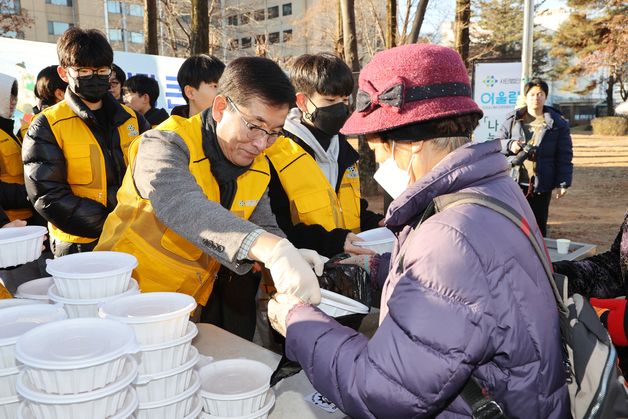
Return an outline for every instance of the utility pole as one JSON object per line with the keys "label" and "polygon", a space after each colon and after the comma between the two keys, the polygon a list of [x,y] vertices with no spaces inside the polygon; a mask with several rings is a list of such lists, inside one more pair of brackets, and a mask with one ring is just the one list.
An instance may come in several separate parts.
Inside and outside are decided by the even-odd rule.
{"label": "utility pole", "polygon": [[534,9],[533,0],[524,0],[524,21],[523,28],[522,51],[522,57],[521,92],[522,96],[525,84],[531,79],[532,73],[533,40],[533,29]]}

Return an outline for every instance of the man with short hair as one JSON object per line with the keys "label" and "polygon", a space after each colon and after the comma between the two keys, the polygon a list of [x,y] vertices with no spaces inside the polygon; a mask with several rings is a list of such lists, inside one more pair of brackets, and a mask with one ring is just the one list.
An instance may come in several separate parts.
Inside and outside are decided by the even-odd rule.
{"label": "man with short hair", "polygon": [[160,94],[159,85],[156,80],[145,75],[140,74],[131,77],[127,80],[123,89],[123,95],[124,103],[135,111],[140,112],[153,127],[158,125],[169,117],[168,113],[164,109],[155,107]]}
{"label": "man with short hair", "polygon": [[58,39],[57,50],[60,65],[58,69],[59,76],[69,84],[64,100],[42,111],[32,122],[25,138],[22,152],[27,193],[36,210],[48,221],[52,251],[58,257],[67,254],[92,250],[96,244],[106,218],[117,203],[116,195],[126,169],[128,147],[133,140],[150,127],[141,115],[116,101],[109,93],[109,79],[112,73],[113,51],[103,33],[95,29],[84,30],[73,26]]}
{"label": "man with short hair", "polygon": [[204,54],[199,54],[190,57],[184,61],[179,70],[177,76],[177,80],[187,105],[179,105],[172,109],[171,114],[181,116],[186,118],[191,117],[212,106],[214,99],[216,95],[218,82],[225,68],[225,64],[217,57]]}

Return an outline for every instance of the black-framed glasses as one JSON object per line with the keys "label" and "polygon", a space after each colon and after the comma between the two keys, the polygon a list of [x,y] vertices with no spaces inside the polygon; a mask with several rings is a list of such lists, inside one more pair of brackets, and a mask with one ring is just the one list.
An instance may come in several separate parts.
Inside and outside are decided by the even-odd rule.
{"label": "black-framed glasses", "polygon": [[95,75],[100,78],[108,80],[112,72],[112,67],[102,67],[97,69],[89,68],[72,68],[76,73],[78,78],[85,79],[91,79]]}
{"label": "black-framed glasses", "polygon": [[229,103],[236,111],[240,117],[245,126],[247,127],[248,131],[247,137],[251,140],[255,140],[260,139],[265,137],[268,144],[270,145],[274,143],[280,136],[284,135],[284,131],[280,129],[276,131],[269,131],[255,124],[248,122],[244,117],[241,112],[232,100],[228,96],[227,99]]}

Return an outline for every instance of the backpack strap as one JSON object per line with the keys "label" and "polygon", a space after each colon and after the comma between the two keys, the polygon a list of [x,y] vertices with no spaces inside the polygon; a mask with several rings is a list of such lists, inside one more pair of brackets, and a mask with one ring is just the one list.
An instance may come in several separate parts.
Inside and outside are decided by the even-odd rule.
{"label": "backpack strap", "polygon": [[477,382],[471,376],[460,394],[464,401],[468,404],[472,411],[472,418],[475,419],[507,419],[506,418],[500,405],[496,401],[486,394]]}

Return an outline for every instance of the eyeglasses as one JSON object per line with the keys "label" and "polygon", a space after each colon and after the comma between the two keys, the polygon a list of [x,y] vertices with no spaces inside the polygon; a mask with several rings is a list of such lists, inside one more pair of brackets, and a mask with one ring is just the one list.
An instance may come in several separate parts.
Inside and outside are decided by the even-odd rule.
{"label": "eyeglasses", "polygon": [[84,79],[91,79],[95,75],[102,79],[108,79],[112,72],[112,67],[102,67],[97,69],[89,68],[72,68],[76,73],[79,78]]}
{"label": "eyeglasses", "polygon": [[281,130],[275,131],[269,131],[255,124],[248,122],[243,116],[241,112],[232,100],[228,96],[227,99],[230,104],[231,104],[238,114],[248,130],[248,134],[247,136],[250,140],[254,140],[261,139],[265,137],[268,145],[272,145],[276,141],[278,137],[284,135],[284,131],[280,129]]}

